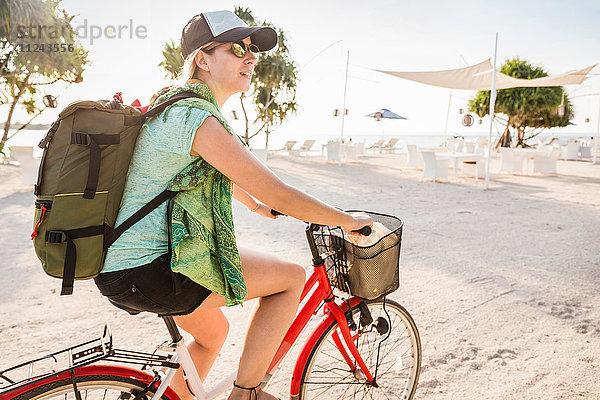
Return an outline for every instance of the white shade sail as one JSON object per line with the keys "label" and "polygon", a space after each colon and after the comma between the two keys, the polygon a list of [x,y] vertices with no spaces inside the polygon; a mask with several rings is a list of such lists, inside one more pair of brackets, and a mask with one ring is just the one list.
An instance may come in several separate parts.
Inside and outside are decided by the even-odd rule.
{"label": "white shade sail", "polygon": [[[404,72],[377,70],[376,71],[392,75],[397,77],[430,85],[452,89],[473,90],[491,90],[490,113],[491,118],[488,142],[491,144],[492,132],[492,125],[494,117],[495,96],[497,89],[504,89],[522,87],[543,87],[581,84],[588,74],[596,65],[559,75],[533,79],[522,79],[514,78],[502,73],[496,69],[496,65],[491,65],[490,58],[478,64],[458,69],[438,71]],[[488,189],[491,146],[488,145],[485,188]],[[496,52],[497,50],[497,33],[496,35]]]}
{"label": "white shade sail", "polygon": [[[492,77],[494,69],[489,58],[481,63],[463,68],[450,70],[418,72],[405,72],[378,70],[377,71],[401,78],[435,86],[453,89],[472,90],[490,90],[492,86]],[[496,89],[504,89],[520,87],[536,87],[559,86],[576,84],[580,84],[584,80],[586,76],[596,65],[582,69],[555,76],[551,76],[534,79],[520,79],[511,77],[498,71],[496,73]]]}

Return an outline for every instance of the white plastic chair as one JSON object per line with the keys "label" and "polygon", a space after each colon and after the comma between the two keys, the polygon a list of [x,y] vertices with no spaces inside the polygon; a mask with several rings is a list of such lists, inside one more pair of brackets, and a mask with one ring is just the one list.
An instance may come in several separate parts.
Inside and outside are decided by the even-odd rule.
{"label": "white plastic chair", "polygon": [[477,137],[477,138],[475,141],[476,147],[478,147],[482,148],[486,147],[488,143],[488,139],[483,137]]}
{"label": "white plastic chair", "polygon": [[32,187],[36,182],[39,163],[39,158],[37,161],[33,156],[33,146],[9,146],[8,149],[10,152],[11,158],[19,163],[21,171],[21,182],[24,187]]}
{"label": "white plastic chair", "polygon": [[501,163],[500,172],[518,173],[522,173],[525,159],[524,157],[516,153],[510,148],[500,147]]}
{"label": "white plastic chair", "polygon": [[580,144],[576,142],[568,142],[564,148],[563,146],[562,154],[562,158],[566,160],[578,160],[579,156]]}
{"label": "white plastic chair", "polygon": [[582,158],[590,159],[592,158],[591,149],[593,147],[589,146],[581,146],[580,149],[579,157]]}
{"label": "white plastic chair", "polygon": [[464,151],[467,153],[474,153],[476,144],[475,142],[467,141],[465,141],[464,144]]}
{"label": "white plastic chair", "polygon": [[432,179],[434,183],[435,181],[441,178],[446,179],[448,178],[449,159],[437,159],[434,151],[422,151],[421,153],[423,160],[424,164],[423,177],[425,179]]}
{"label": "white plastic chair", "polygon": [[423,160],[421,156],[417,150],[417,146],[415,145],[407,145],[408,159],[407,158],[406,168],[423,168]]}
{"label": "white plastic chair", "polygon": [[485,158],[481,158],[476,161],[463,161],[462,166],[462,175],[467,176],[474,176],[476,180],[480,177],[485,176],[486,168],[486,162]]}
{"label": "white plastic chair", "polygon": [[326,148],[327,150],[327,161],[340,162],[342,161],[342,143],[339,141],[329,141]]}
{"label": "white plastic chair", "polygon": [[535,173],[537,172],[545,174],[556,174],[557,168],[557,162],[561,152],[560,148],[552,148],[550,152],[547,156],[538,155],[534,156],[534,161],[533,172]]}
{"label": "white plastic chair", "polygon": [[449,151],[458,152],[462,152],[463,148],[464,140],[462,139],[452,139],[447,142],[447,147],[451,150]]}

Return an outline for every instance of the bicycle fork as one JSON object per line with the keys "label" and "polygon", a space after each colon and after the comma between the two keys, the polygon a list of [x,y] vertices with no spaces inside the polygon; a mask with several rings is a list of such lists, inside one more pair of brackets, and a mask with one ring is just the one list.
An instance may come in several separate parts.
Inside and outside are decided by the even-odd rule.
{"label": "bicycle fork", "polygon": [[[325,303],[327,308],[338,322],[338,326],[344,340],[343,344],[336,331],[332,335],[333,340],[349,368],[354,372],[356,371],[356,363],[364,375],[367,381],[376,386],[375,378],[373,376],[359,352],[352,335],[346,317],[339,306],[334,302]],[[346,348],[351,352],[352,359],[346,350]],[[349,312],[351,312],[351,308],[349,308]],[[347,347],[344,347],[344,342]]]}

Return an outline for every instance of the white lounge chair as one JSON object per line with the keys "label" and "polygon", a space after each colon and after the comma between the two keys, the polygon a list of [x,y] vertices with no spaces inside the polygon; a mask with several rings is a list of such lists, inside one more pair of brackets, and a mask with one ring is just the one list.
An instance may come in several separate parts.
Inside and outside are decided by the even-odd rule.
{"label": "white lounge chair", "polygon": [[517,154],[510,148],[500,147],[501,163],[500,172],[518,173],[522,173],[525,159],[522,155]]}
{"label": "white lounge chair", "polygon": [[292,149],[297,142],[298,141],[286,141],[282,148],[274,151],[288,151],[288,152],[292,151]]}
{"label": "white lounge chair", "polygon": [[423,168],[423,160],[421,155],[417,150],[417,146],[415,145],[408,145],[406,146],[408,153],[408,157],[407,162],[405,167],[408,168]]}
{"label": "white lounge chair", "polygon": [[448,177],[449,159],[437,159],[434,151],[422,151],[421,153],[423,160],[424,164],[423,177],[425,179],[432,179],[435,183],[439,178],[447,179]]}
{"label": "white lounge chair", "polygon": [[578,160],[579,157],[580,145],[578,142],[569,142],[563,147],[562,154],[562,158],[566,160]]}
{"label": "white lounge chair", "polygon": [[561,152],[560,148],[552,148],[549,153],[549,154],[545,156],[539,155],[534,156],[534,161],[533,172],[535,173],[537,172],[545,174],[556,174],[557,168],[557,162]]}
{"label": "white lounge chair", "polygon": [[380,152],[384,151],[389,153],[393,153],[396,150],[398,150],[402,147],[396,146],[400,139],[396,138],[390,138],[388,142],[381,146]]}
{"label": "white lounge chair", "polygon": [[297,149],[293,150],[290,151],[290,155],[300,156],[303,151],[307,156],[316,142],[316,140],[305,140],[303,144]]}
{"label": "white lounge chair", "polygon": [[380,139],[375,142],[370,146],[365,149],[367,150],[381,150],[382,147],[385,141],[385,139]]}

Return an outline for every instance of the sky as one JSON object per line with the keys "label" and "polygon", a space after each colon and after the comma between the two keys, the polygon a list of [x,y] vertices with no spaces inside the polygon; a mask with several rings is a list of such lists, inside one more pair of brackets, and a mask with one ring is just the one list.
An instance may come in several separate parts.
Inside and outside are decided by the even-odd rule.
{"label": "sky", "polygon": [[[298,140],[341,135],[341,117],[333,117],[333,110],[343,108],[347,57],[349,53],[346,107],[349,111],[344,123],[344,137],[443,133],[446,127],[449,134],[468,135],[485,134],[490,129],[487,118],[471,127],[462,127],[459,111],[475,93],[433,87],[385,75],[373,70],[420,71],[460,68],[493,57],[495,34],[498,33],[498,62],[517,56],[545,69],[552,75],[586,67],[600,62],[600,2],[594,1],[466,1],[344,0],[319,1],[313,0],[293,1],[239,0],[234,2],[166,1],[107,0],[101,1],[63,0],[61,6],[76,17],[73,22],[92,62],[84,73],[84,82],[70,86],[56,85],[46,90],[59,98],[58,110],[47,110],[36,122],[51,122],[69,102],[79,99],[111,98],[114,92],[121,91],[127,104],[138,98],[145,104],[154,92],[169,83],[158,66],[163,43],[170,40],[179,41],[182,27],[194,15],[201,12],[232,8],[237,5],[250,8],[258,20],[267,20],[284,30],[289,40],[291,55],[300,69],[297,96],[299,111],[271,136],[271,143],[277,144],[292,138]],[[575,106],[574,125],[554,132],[594,136],[598,128],[600,101],[600,92],[600,67],[596,67],[583,85],[566,87]],[[109,26],[127,25],[120,37],[91,39],[92,26],[104,29]],[[364,115],[386,107],[408,119],[377,122]],[[223,107],[224,116],[230,116],[232,110],[241,111],[238,97],[232,97]],[[239,134],[243,128],[243,121],[230,121]],[[17,112],[14,121],[28,120],[23,112]],[[140,34],[131,34],[130,26]]]}

